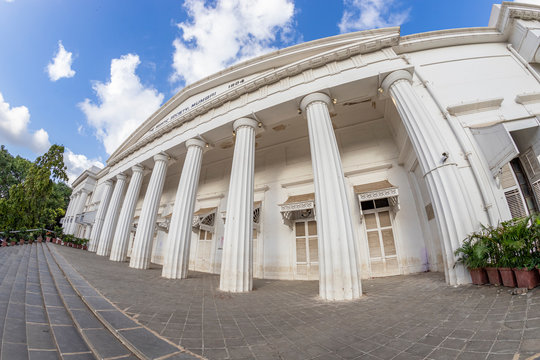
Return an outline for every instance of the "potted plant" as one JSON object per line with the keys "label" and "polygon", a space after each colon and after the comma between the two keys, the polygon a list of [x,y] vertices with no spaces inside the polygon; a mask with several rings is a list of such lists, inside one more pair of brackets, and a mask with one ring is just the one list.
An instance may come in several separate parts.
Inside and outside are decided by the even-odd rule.
{"label": "potted plant", "polygon": [[17,242],[16,237],[12,236],[10,239],[10,246],[15,246]]}
{"label": "potted plant", "polygon": [[82,248],[83,250],[87,250],[88,249],[88,245],[89,239],[82,239]]}
{"label": "potted plant", "polygon": [[461,263],[468,268],[470,273],[473,284],[478,285],[488,284],[488,278],[485,269],[487,262],[488,255],[487,251],[487,247],[481,239],[481,235],[478,233],[473,233],[464,240],[461,247],[455,251],[455,255],[457,256],[456,263]]}
{"label": "potted plant", "polygon": [[540,280],[538,271],[536,268],[538,256],[538,234],[539,236],[537,217],[527,218],[527,224],[526,231],[520,232],[519,247],[516,252],[517,252],[516,267],[513,269],[515,274],[518,287],[531,289],[539,285]]}

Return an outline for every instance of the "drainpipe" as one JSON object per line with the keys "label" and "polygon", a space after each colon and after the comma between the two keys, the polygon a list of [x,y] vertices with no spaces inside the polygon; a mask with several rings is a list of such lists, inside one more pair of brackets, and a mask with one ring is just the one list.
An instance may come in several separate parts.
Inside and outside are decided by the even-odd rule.
{"label": "drainpipe", "polygon": [[[479,179],[482,175],[475,163],[476,163],[471,151],[467,149],[466,143],[463,135],[461,126],[451,119],[451,116],[441,102],[430,84],[426,81],[417,67],[415,66],[414,72],[418,78],[425,87],[440,111],[449,124],[454,135],[457,140],[462,152],[464,153],[470,165],[474,175],[475,183],[481,195],[483,209],[487,216],[489,224],[494,226],[498,225],[498,216],[493,214],[493,204],[489,202],[489,196],[485,189],[480,184]],[[401,56],[408,64],[412,65],[409,58],[405,55]]]}

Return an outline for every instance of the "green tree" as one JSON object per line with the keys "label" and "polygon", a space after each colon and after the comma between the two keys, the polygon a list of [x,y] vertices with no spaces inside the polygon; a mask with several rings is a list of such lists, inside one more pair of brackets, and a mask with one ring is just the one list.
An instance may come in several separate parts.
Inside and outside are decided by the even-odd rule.
{"label": "green tree", "polygon": [[0,150],[0,198],[7,198],[9,195],[9,189],[14,185],[23,182],[32,164],[30,161],[19,156],[13,157],[3,145],[1,145]]}
{"label": "green tree", "polygon": [[9,229],[30,228],[36,228],[52,226],[64,215],[71,190],[63,181],[67,181],[66,167],[63,161],[64,146],[52,145],[46,153],[35,160],[29,167],[23,180],[10,187],[7,197],[0,198],[0,227]]}

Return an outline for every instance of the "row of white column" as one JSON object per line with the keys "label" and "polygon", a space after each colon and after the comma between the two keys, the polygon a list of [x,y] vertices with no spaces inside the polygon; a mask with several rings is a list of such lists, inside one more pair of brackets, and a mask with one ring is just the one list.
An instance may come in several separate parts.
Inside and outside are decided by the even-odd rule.
{"label": "row of white column", "polygon": [[74,234],[76,230],[77,226],[75,219],[77,215],[81,213],[84,209],[86,202],[88,198],[89,191],[85,189],[82,189],[75,194],[70,197],[70,202],[66,211],[64,218],[63,231],[67,234]]}
{"label": "row of white column", "polygon": [[[357,299],[362,293],[359,270],[359,254],[340,156],[328,109],[331,100],[326,94],[315,93],[302,98],[301,108],[307,119],[314,179],[319,247],[319,297],[329,300]],[[389,75],[381,86],[393,99],[418,156],[427,181],[447,255],[459,246],[459,239],[470,230],[471,226],[451,221],[458,211],[466,214],[464,196],[455,192],[458,183],[456,167],[441,164],[438,154],[443,143],[426,109],[412,88],[410,72],[399,71]],[[252,222],[254,178],[255,133],[258,123],[254,119],[242,118],[235,121],[233,125],[236,137],[229,188],[220,280],[220,290],[232,292],[250,291],[253,285]],[[135,164],[123,204],[122,199],[127,178],[124,174],[117,175],[114,188],[112,182],[106,182],[92,232],[89,250],[115,261],[126,261],[128,241],[136,204],[141,188],[143,173],[143,167]],[[204,147],[205,143],[197,138],[186,141],[187,152],[178,187],[167,240],[162,276],[173,279],[187,278],[191,238],[191,229]],[[150,266],[151,249],[158,209],[167,169],[168,156],[162,153],[154,156],[154,166],[144,200],[136,233],[129,267],[145,269]],[[465,273],[453,267],[453,258],[447,257],[447,273],[452,283],[467,282]]]}

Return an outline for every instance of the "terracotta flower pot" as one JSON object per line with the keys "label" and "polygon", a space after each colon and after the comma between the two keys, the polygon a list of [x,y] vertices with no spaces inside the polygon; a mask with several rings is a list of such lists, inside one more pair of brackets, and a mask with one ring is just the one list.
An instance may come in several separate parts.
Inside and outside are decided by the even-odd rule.
{"label": "terracotta flower pot", "polygon": [[515,278],[516,276],[517,285],[519,288],[523,288],[532,289],[539,285],[540,279],[537,269],[530,270],[526,269],[522,269],[514,268]]}
{"label": "terracotta flower pot", "polygon": [[19,240],[19,245],[24,245],[25,243],[26,242],[22,239]]}
{"label": "terracotta flower pot", "polygon": [[488,282],[488,278],[485,269],[481,268],[477,268],[479,269],[469,269],[471,276],[472,280],[472,283],[476,285],[480,285],[487,284]]}
{"label": "terracotta flower pot", "polygon": [[85,244],[82,248],[83,250],[87,250],[88,248]]}
{"label": "terracotta flower pot", "polygon": [[516,279],[513,270],[510,268],[499,268],[499,272],[501,276],[503,286],[512,287],[516,287],[517,285]]}
{"label": "terracotta flower pot", "polygon": [[6,247],[8,243],[6,242],[8,241],[3,241],[2,243],[2,247]]}
{"label": "terracotta flower pot", "polygon": [[501,277],[499,272],[497,268],[493,267],[488,267],[484,269],[486,270],[489,281],[490,284],[497,285],[501,285],[502,283]]}
{"label": "terracotta flower pot", "polygon": [[46,242],[50,242],[51,240],[51,238],[47,236],[46,238]]}

